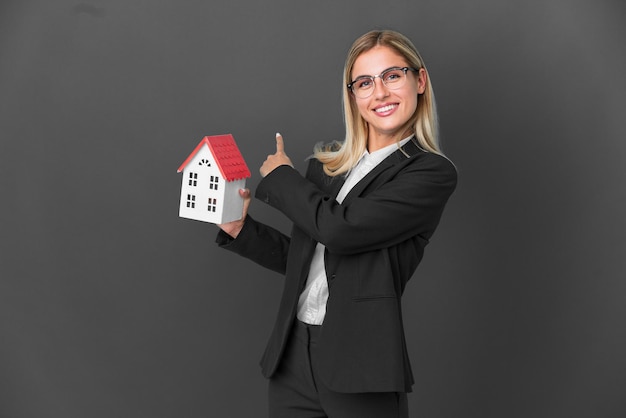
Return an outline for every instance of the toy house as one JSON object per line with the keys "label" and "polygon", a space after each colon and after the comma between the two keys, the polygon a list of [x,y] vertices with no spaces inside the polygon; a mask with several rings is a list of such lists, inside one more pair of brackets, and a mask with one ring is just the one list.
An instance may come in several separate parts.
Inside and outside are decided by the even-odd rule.
{"label": "toy house", "polygon": [[238,189],[245,187],[246,179],[252,176],[231,134],[214,136],[205,136],[178,169],[178,173],[183,172],[181,190],[179,212],[180,217],[218,224],[224,223],[240,219],[243,211],[243,200],[239,195]]}

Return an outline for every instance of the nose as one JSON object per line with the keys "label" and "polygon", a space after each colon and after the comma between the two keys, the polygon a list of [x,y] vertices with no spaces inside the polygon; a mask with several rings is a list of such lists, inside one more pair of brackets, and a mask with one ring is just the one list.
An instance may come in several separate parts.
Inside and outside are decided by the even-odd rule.
{"label": "nose", "polygon": [[377,97],[386,97],[388,94],[388,89],[386,85],[385,85],[380,77],[376,77],[375,79],[374,77],[374,96]]}

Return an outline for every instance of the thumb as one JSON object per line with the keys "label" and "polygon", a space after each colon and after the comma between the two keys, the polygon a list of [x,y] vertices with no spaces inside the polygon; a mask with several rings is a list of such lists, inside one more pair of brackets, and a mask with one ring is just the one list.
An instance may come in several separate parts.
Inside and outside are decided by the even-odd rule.
{"label": "thumb", "polygon": [[277,153],[284,153],[284,143],[282,135],[280,133],[276,133],[276,149]]}

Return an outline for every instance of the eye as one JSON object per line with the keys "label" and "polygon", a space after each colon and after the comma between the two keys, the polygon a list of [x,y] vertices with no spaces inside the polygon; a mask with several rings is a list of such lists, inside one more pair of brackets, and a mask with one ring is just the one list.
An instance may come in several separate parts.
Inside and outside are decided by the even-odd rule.
{"label": "eye", "polygon": [[403,78],[404,72],[400,69],[392,69],[394,70],[390,70],[383,75],[383,79],[385,83],[393,83]]}
{"label": "eye", "polygon": [[354,82],[353,87],[354,88],[358,90],[368,89],[372,86],[373,82],[371,78],[362,78],[358,79]]}

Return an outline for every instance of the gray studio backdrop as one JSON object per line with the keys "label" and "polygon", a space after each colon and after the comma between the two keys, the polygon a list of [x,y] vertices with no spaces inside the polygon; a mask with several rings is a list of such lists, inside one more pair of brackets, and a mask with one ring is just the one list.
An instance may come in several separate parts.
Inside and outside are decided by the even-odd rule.
{"label": "gray studio backdrop", "polygon": [[[0,418],[221,417],[265,417],[265,384],[257,365],[276,312],[282,278],[214,246],[215,226],[177,218],[180,178],[176,170],[203,135],[233,133],[252,171],[251,189],[259,183],[258,167],[274,146],[274,133],[283,133],[287,151],[301,172],[315,142],[342,139],[341,73],[345,52],[356,37],[372,28],[393,28],[408,34],[425,57],[437,95],[445,150],[458,166],[461,180],[424,260],[403,297],[409,346],[417,381],[410,399],[413,417],[624,417],[626,388],[625,179],[626,14],[622,1],[399,1],[176,1],[172,0],[4,1],[0,4],[0,180]],[[288,233],[290,224],[280,215],[256,200],[250,210],[259,218]]]}

